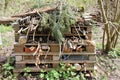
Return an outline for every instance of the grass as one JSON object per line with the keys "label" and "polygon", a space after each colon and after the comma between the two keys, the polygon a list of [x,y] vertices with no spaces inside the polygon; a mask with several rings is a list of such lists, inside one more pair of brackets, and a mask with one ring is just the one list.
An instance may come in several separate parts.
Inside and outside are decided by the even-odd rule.
{"label": "grass", "polygon": [[12,26],[10,26],[0,25],[0,33],[12,32],[13,31]]}
{"label": "grass", "polygon": [[14,37],[13,30],[12,26],[10,26],[0,25],[0,34],[2,35],[0,35],[2,39],[2,45],[0,45],[1,48],[8,47],[13,45],[14,38],[13,35]]}

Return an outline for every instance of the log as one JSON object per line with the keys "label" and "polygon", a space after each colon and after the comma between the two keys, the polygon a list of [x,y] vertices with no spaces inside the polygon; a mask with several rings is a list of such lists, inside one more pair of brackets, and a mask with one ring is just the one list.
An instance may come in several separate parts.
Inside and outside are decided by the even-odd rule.
{"label": "log", "polygon": [[24,17],[32,15],[39,12],[39,13],[46,12],[53,11],[57,9],[57,7],[52,7],[48,6],[44,8],[35,9],[32,11],[24,13],[17,15],[11,16],[14,17]]}

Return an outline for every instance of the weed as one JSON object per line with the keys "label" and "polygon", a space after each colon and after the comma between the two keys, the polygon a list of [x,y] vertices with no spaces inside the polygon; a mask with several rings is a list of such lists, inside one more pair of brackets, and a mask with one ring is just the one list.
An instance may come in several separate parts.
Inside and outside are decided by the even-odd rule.
{"label": "weed", "polygon": [[28,73],[32,71],[29,69],[31,68],[27,67],[25,69],[24,67],[24,72],[23,76],[26,77],[31,77],[31,74]]}
{"label": "weed", "polygon": [[96,46],[98,50],[102,50],[102,43],[97,43]]}
{"label": "weed", "polygon": [[1,33],[12,32],[13,31],[12,26],[10,26],[0,25],[0,31]]}
{"label": "weed", "polygon": [[13,41],[14,41],[13,38],[14,38],[12,33],[13,31],[12,26],[10,26],[0,25],[0,34],[2,41],[1,39],[2,43],[1,41],[2,45],[1,43],[0,47],[6,47],[14,45],[13,44],[12,40]]}
{"label": "weed", "polygon": [[105,76],[101,76],[103,77],[99,80],[107,80],[107,77]]}
{"label": "weed", "polygon": [[71,65],[68,67],[63,63],[60,63],[60,65],[57,69],[53,69],[49,71],[46,72],[45,70],[41,70],[41,72],[39,76],[41,80],[45,80],[43,79],[50,80],[85,80],[84,74],[82,73],[78,73],[78,74],[74,71],[75,69],[75,67]]}
{"label": "weed", "polygon": [[14,80],[15,77],[13,73],[12,72],[14,68],[15,67],[13,67],[8,63],[4,63],[6,64],[2,65],[3,75],[3,77],[5,77],[9,79],[10,80]]}
{"label": "weed", "polygon": [[114,48],[110,51],[109,50],[108,56],[113,58],[117,58],[120,57],[120,49]]}

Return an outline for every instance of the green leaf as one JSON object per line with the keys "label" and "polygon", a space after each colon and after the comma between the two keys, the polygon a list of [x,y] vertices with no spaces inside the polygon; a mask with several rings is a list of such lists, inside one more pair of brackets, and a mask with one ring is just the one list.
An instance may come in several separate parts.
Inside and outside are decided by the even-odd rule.
{"label": "green leaf", "polygon": [[7,69],[9,70],[13,70],[14,68],[11,66],[10,65]]}
{"label": "green leaf", "polygon": [[71,75],[74,76],[77,74],[75,72],[71,72]]}
{"label": "green leaf", "polygon": [[39,78],[40,76],[40,78],[44,78],[45,75],[44,74],[40,74]]}
{"label": "green leaf", "polygon": [[107,78],[108,77],[104,76],[99,80],[107,80]]}
{"label": "green leaf", "polygon": [[81,76],[81,80],[86,80],[83,73],[80,73]]}

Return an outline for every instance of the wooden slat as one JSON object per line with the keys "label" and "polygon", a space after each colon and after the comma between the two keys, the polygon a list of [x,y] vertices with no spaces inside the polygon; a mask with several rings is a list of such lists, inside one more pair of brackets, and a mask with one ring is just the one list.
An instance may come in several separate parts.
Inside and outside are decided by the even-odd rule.
{"label": "wooden slat", "polygon": [[[57,43],[52,43],[54,44],[51,43],[47,43],[49,44],[45,43],[41,43],[40,45],[60,45]],[[27,43],[24,45],[29,46],[35,45],[35,46],[39,44],[31,43]]]}
{"label": "wooden slat", "polygon": [[21,52],[19,53],[24,52],[24,45],[23,44],[15,43],[14,44],[14,52]]}
{"label": "wooden slat", "polygon": [[79,52],[74,52],[72,53],[62,53],[65,55],[97,55],[95,53],[91,53],[83,52],[77,53]]}
{"label": "wooden slat", "polygon": [[[62,63],[60,62],[67,63],[95,63],[97,61],[90,61],[86,60],[82,61],[74,60],[76,61],[70,60],[59,61],[55,60],[57,61],[53,60],[55,61],[40,61],[41,65],[43,63]],[[16,62],[16,64],[34,64],[35,62],[35,60],[23,60],[25,61]]]}
{"label": "wooden slat", "polygon": [[[14,55],[18,56],[22,55],[20,56],[26,56],[33,55],[33,53],[14,53]],[[47,53],[49,54],[44,53],[41,55],[60,55],[57,53]],[[38,55],[37,53],[36,55]]]}
{"label": "wooden slat", "polygon": [[[85,35],[81,34],[77,35],[79,34],[72,34],[68,33],[64,35],[67,36],[80,36],[78,35],[83,36]],[[87,34],[92,35],[92,32],[88,32]]]}
{"label": "wooden slat", "polygon": [[[91,27],[92,29],[92,26],[80,26],[81,27]],[[70,26],[72,27],[76,27],[76,26]],[[78,27],[79,27],[78,25],[77,28]]]}
{"label": "wooden slat", "polygon": [[[85,52],[77,53],[79,52],[74,52],[72,53],[62,53],[62,55],[97,55],[94,53],[89,53]],[[33,55],[33,53],[26,53],[22,52],[24,53],[14,53],[14,55],[18,56],[22,55],[20,56],[26,56]],[[59,52],[49,52],[47,55],[55,55],[55,56],[59,55]],[[45,53],[41,54],[43,55],[46,55],[46,51]],[[37,55],[37,54],[36,53],[36,55]]]}

